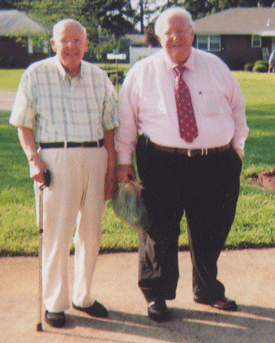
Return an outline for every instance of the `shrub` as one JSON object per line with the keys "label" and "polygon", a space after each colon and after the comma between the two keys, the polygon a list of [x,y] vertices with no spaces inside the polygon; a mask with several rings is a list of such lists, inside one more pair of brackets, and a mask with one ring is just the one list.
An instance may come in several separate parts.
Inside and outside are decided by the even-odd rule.
{"label": "shrub", "polygon": [[[123,83],[124,77],[124,71],[122,70],[120,71],[118,71],[118,83],[121,84]],[[109,77],[113,84],[115,85],[116,83],[116,72],[109,74]]]}
{"label": "shrub", "polygon": [[148,56],[144,55],[139,55],[136,60],[137,61],[138,61]]}
{"label": "shrub", "polygon": [[14,68],[16,64],[16,60],[14,56],[10,56],[9,61],[9,66],[10,68]]}
{"label": "shrub", "polygon": [[116,74],[110,74],[109,77],[112,83],[115,84],[116,82]]}
{"label": "shrub", "polygon": [[268,68],[263,64],[258,64],[254,65],[254,66],[252,70],[254,72],[258,72],[263,73],[267,72]]}
{"label": "shrub", "polygon": [[233,60],[228,63],[230,69],[234,71],[240,70],[244,70],[244,63],[242,59],[238,58],[237,58]]}
{"label": "shrub", "polygon": [[114,70],[106,70],[107,75],[110,77],[112,76],[110,75],[116,74],[116,70],[112,69]]}
{"label": "shrub", "polygon": [[255,62],[254,65],[262,65],[266,66],[267,69],[268,67],[268,62],[261,60],[259,60]]}
{"label": "shrub", "polygon": [[252,71],[254,66],[254,64],[252,63],[247,63],[246,65],[245,63],[244,70],[247,71]]}
{"label": "shrub", "polygon": [[6,62],[4,56],[0,56],[0,68],[2,68],[6,66]]}

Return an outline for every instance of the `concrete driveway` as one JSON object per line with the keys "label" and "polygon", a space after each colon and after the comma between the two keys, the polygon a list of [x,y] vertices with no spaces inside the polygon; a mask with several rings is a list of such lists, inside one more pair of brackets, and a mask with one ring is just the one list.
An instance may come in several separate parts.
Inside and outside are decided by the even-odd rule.
{"label": "concrete driveway", "polygon": [[[142,295],[137,286],[137,271],[138,257],[137,253],[121,253],[103,254],[99,256],[92,288],[92,295],[109,309],[109,317],[105,319],[93,319],[88,316],[73,309],[66,312],[67,324],[65,328],[55,329],[46,324],[43,319],[43,332],[36,332],[37,317],[38,257],[28,257],[0,258],[0,343],[7,343],[118,343],[154,343],[158,342],[189,343],[275,343],[275,274],[274,269],[275,249],[263,249],[261,250],[243,250],[223,252],[219,260],[219,278],[226,286],[226,295],[236,300],[239,306],[239,312],[223,312],[204,305],[193,303],[191,287],[191,265],[189,252],[179,252],[180,277],[176,300],[166,302],[172,313],[172,319],[165,323],[157,323],[150,320],[147,315],[147,307]],[[70,259],[70,284],[72,290],[73,262],[73,255]]]}

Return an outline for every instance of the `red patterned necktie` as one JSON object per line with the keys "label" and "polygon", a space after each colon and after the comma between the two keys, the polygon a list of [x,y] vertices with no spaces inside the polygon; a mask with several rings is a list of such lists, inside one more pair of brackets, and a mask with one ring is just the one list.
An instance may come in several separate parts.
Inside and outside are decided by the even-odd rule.
{"label": "red patterned necktie", "polygon": [[177,108],[180,135],[186,142],[191,143],[198,135],[198,131],[194,112],[190,93],[189,89],[182,77],[183,72],[186,68],[182,66],[178,66],[174,68],[176,73],[175,84],[175,96]]}

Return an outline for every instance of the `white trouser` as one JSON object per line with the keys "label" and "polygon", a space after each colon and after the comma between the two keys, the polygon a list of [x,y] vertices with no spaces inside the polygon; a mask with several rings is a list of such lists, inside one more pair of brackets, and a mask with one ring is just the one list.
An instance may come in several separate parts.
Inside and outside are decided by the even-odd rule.
{"label": "white trouser", "polygon": [[[62,312],[70,308],[68,277],[69,253],[72,237],[74,233],[75,256],[73,296],[72,300],[75,305],[85,307],[92,305],[94,301],[90,294],[91,283],[100,246],[101,230],[101,221],[105,212],[106,204],[104,200],[104,185],[107,166],[107,150],[103,148],[66,148],[42,149],[39,153],[51,172],[52,177],[50,187],[45,188],[43,192],[43,230],[42,274],[43,296],[46,309],[51,312]],[[38,214],[38,188],[39,184],[35,184],[36,201]]]}

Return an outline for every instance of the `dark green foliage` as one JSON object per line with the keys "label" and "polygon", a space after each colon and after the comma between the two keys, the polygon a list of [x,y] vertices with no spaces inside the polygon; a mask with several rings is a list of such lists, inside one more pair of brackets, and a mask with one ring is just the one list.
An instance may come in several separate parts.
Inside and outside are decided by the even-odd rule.
{"label": "dark green foliage", "polygon": [[259,60],[255,62],[254,65],[254,66],[259,65],[264,65],[267,69],[268,67],[268,62],[267,62],[263,60]]}
{"label": "dark green foliage", "polygon": [[0,68],[2,68],[6,67],[6,60],[4,56],[0,56]]}
{"label": "dark green foliage", "polygon": [[51,0],[35,0],[31,1],[23,0],[16,3],[16,7],[28,13],[38,21],[41,22],[50,29],[52,28],[53,24],[60,20],[66,18],[73,18],[78,20],[86,27],[89,39],[94,46],[98,43],[98,32],[99,28],[104,32],[114,33],[116,37],[132,30],[133,25],[130,20],[134,14],[129,0],[74,0],[73,2],[68,0],[61,0],[57,1]]}
{"label": "dark green foliage", "polygon": [[11,56],[9,59],[9,66],[10,68],[14,68],[16,65],[16,60],[14,56]]}
{"label": "dark green foliage", "polygon": [[244,70],[244,63],[242,59],[241,58],[237,58],[233,60],[228,63],[229,67],[232,71]]}
{"label": "dark green foliage", "polygon": [[254,72],[258,72],[263,73],[267,72],[268,69],[265,64],[255,64],[252,70]]}
{"label": "dark green foliage", "polygon": [[252,63],[247,63],[246,65],[245,63],[244,70],[247,71],[252,71],[254,64]]}

